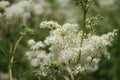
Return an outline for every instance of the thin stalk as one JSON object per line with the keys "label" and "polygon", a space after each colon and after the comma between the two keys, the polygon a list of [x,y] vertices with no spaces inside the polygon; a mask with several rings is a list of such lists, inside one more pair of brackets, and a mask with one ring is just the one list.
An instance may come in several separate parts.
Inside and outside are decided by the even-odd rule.
{"label": "thin stalk", "polygon": [[82,33],[80,46],[81,48],[82,46],[85,34],[86,24],[85,20],[86,22],[86,14],[87,12],[84,8],[83,11],[84,12],[83,15],[83,25],[82,29],[83,31]]}
{"label": "thin stalk", "polygon": [[[12,73],[11,75],[12,72],[10,68],[9,71],[9,80],[12,80]],[[12,53],[12,45],[10,43],[10,53]]]}
{"label": "thin stalk", "polygon": [[65,65],[66,65],[67,71],[69,75],[71,80],[75,80],[74,77],[74,76],[71,69],[70,68],[68,62],[64,61]]}
{"label": "thin stalk", "polygon": [[8,64],[9,74],[9,80],[13,80],[12,75],[12,68],[14,60],[15,53],[18,45],[21,40],[22,40],[23,36],[21,36],[17,41],[14,47],[11,58],[10,59],[9,66]]}
{"label": "thin stalk", "polygon": [[[84,6],[83,3],[81,1],[83,13],[83,21],[82,30],[82,34],[81,38],[80,47],[82,47],[83,42],[85,35],[86,24],[86,20],[87,10],[88,12],[87,6],[86,8],[87,2]],[[81,49],[78,56],[77,64],[78,63],[79,63],[81,55]]]}

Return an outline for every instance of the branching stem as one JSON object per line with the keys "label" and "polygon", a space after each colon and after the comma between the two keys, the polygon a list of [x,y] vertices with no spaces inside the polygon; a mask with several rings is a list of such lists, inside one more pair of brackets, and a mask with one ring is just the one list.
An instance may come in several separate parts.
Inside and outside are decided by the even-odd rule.
{"label": "branching stem", "polygon": [[22,39],[23,37],[22,35],[17,41],[14,47],[13,52],[11,50],[9,51],[12,52],[12,53],[8,67],[9,71],[9,80],[13,80],[12,75],[12,68],[14,60],[15,53],[18,45]]}
{"label": "branching stem", "polygon": [[[82,47],[85,35],[86,23],[86,18],[88,9],[87,4],[88,3],[83,4],[85,3],[81,1],[81,5],[83,12],[83,21],[82,30],[82,34],[81,38],[80,47]],[[81,49],[80,51],[78,57],[77,63],[79,63],[81,55]]]}

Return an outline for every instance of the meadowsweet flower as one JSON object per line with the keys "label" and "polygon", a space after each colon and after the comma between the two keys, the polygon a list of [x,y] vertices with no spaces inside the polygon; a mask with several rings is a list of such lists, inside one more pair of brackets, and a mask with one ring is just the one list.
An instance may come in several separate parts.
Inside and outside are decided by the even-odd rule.
{"label": "meadowsweet flower", "polygon": [[36,43],[33,39],[30,39],[28,42],[29,45],[32,46]]}
{"label": "meadowsweet flower", "polygon": [[30,48],[34,50],[37,49],[45,47],[44,43],[43,43],[40,41],[36,43]]}
{"label": "meadowsweet flower", "polygon": [[[98,69],[98,64],[101,59],[102,56],[105,56],[108,60],[110,57],[110,55],[108,51],[107,50],[107,46],[110,46],[112,41],[113,41],[114,37],[116,34],[117,30],[115,30],[106,34],[100,36],[98,35],[92,35],[86,34],[86,37],[83,42],[82,47],[80,46],[81,42],[82,31],[79,31],[79,28],[77,24],[73,24],[67,23],[62,25],[62,26],[57,23],[58,22],[50,21],[43,21],[45,22],[41,22],[40,27],[43,28],[47,28],[51,29],[49,37],[48,35],[43,42],[41,41],[37,42],[33,45],[32,45],[30,49],[26,54],[26,55],[30,61],[33,66],[33,67],[40,66],[35,70],[36,74],[40,75],[45,76],[49,75],[52,71],[53,73],[55,69],[53,65],[53,64],[57,66],[58,70],[58,71],[62,73],[63,70],[60,70],[61,66],[62,66],[64,70],[65,65],[62,64],[66,61],[69,62],[69,65],[71,69],[73,74],[76,75],[79,73],[87,73],[92,72]],[[42,49],[46,47],[49,46],[48,49],[50,51],[46,51],[45,49]],[[50,71],[52,66],[54,70]],[[55,63],[59,64],[59,66],[58,67]]]}
{"label": "meadowsweet flower", "polygon": [[10,3],[7,1],[0,1],[0,9],[4,9],[8,6],[9,6]]}
{"label": "meadowsweet flower", "polygon": [[8,19],[14,17],[21,17],[25,12],[28,8],[29,6],[30,8],[30,2],[28,1],[21,1],[18,3],[16,3],[5,9],[5,14]]}
{"label": "meadowsweet flower", "polygon": [[42,5],[38,4],[37,3],[34,7],[33,5],[33,11],[35,15],[41,15],[44,11],[44,9]]}
{"label": "meadowsweet flower", "polygon": [[61,26],[57,24],[59,23],[52,21],[43,21],[45,22],[41,22],[40,27],[42,28],[46,28],[53,29]]}
{"label": "meadowsweet flower", "polygon": [[[27,25],[31,22],[29,21],[33,21],[36,27],[37,25],[38,27],[38,23],[40,22],[38,22],[41,18],[40,16],[44,15],[49,16],[51,15],[52,16],[58,20],[62,21],[61,20],[63,21],[61,22],[77,22],[78,20],[78,16],[79,15],[74,15],[73,17],[73,13],[75,12],[75,14],[76,14],[77,10],[78,9],[74,9],[71,7],[73,7],[70,2],[69,0],[64,1],[62,0],[57,0],[55,1],[55,5],[59,5],[58,6],[57,8],[53,8],[53,6],[52,6],[50,1],[42,0],[21,0],[19,1],[18,1],[14,3],[9,5],[9,6],[4,9],[4,13],[3,14],[5,19],[10,20],[14,20],[15,23],[20,23],[20,24],[22,23],[26,25]],[[67,15],[65,14],[68,13]],[[60,16],[65,16],[63,17]],[[7,4],[5,5],[7,6]],[[2,6],[1,4],[0,6]]]}

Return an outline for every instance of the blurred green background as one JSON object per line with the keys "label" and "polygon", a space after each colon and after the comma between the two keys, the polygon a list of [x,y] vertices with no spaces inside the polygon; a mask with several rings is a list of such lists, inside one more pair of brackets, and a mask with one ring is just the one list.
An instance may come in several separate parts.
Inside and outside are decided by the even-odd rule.
{"label": "blurred green background", "polygon": [[[77,23],[80,25],[81,25],[82,17],[82,13],[81,9],[77,6],[75,6],[73,2],[70,0],[38,0],[39,1],[43,1],[48,3],[49,5],[46,10],[50,10],[50,12],[45,11],[46,9],[46,8],[42,8],[45,9],[44,12],[42,14],[38,15],[33,14],[33,12],[31,12],[31,17],[25,21],[27,22],[25,23],[23,23],[21,18],[7,20],[3,17],[0,17],[0,80],[9,80],[4,78],[5,77],[7,77],[8,70],[8,66],[10,55],[10,45],[14,46],[17,40],[20,36],[20,32],[24,29],[20,26],[24,26],[24,25],[31,28],[35,30],[35,34],[33,35],[27,35],[20,43],[17,48],[17,50],[15,56],[15,62],[13,65],[13,77],[17,80],[39,80],[36,78],[37,77],[33,75],[32,68],[26,58],[25,53],[29,48],[28,44],[27,46],[27,41],[30,39],[35,39],[36,41],[43,40],[48,34],[48,30],[41,30],[39,27],[40,22],[46,20],[51,20],[56,21],[62,25],[64,23],[68,22],[73,23]],[[97,15],[101,13],[104,18],[98,21],[97,29],[97,33],[100,35],[111,31],[114,29],[118,29],[118,35],[116,36],[112,46],[108,47],[108,49],[111,55],[111,59],[109,60],[107,60],[103,58],[102,59],[99,65],[99,69],[91,74],[81,75],[80,76],[78,80],[120,80],[120,35],[120,0],[95,0],[95,3],[90,9],[87,16],[88,18]],[[12,5],[22,0],[5,0],[10,2],[10,5]],[[4,12],[4,10],[0,9],[0,13],[3,14]]]}

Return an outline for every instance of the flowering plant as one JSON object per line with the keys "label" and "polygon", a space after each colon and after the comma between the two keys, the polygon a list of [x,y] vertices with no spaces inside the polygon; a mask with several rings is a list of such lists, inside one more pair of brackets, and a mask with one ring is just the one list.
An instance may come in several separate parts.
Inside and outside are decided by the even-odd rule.
{"label": "flowering plant", "polygon": [[[46,80],[76,80],[76,76],[80,74],[84,74],[93,72],[97,70],[98,69],[98,65],[103,56],[108,59],[110,59],[110,55],[107,49],[107,46],[111,46],[111,42],[114,40],[114,36],[117,35],[117,29],[114,29],[113,31],[106,34],[101,35],[97,35],[95,30],[97,23],[98,18],[102,17],[99,15],[95,17],[89,18],[87,18],[87,14],[89,9],[93,3],[95,1],[91,0],[74,0],[76,5],[80,5],[82,12],[83,10],[83,19],[82,24],[80,27],[78,24],[66,23],[62,25],[59,24],[55,21],[44,21],[40,23],[40,30],[45,29],[45,28],[49,29],[49,35],[46,36],[44,40],[41,40],[37,42],[32,39],[28,41],[29,46],[30,44],[30,48],[26,53],[26,55],[33,68],[33,71],[37,77],[41,80],[41,79]],[[66,20],[64,21],[70,21],[68,20],[72,19],[74,23],[73,17],[71,18],[70,18],[72,13],[68,15],[63,8],[67,6],[68,9],[72,10],[70,6],[66,4],[69,3],[69,0],[64,1],[60,0],[55,1],[53,0],[53,2],[60,3],[66,2],[63,4],[58,5],[62,7],[62,9],[51,6],[51,0],[22,0],[17,3],[10,5],[10,3],[6,1],[0,1],[0,22],[2,26],[2,28],[4,24],[6,28],[5,31],[7,31],[8,29],[7,36],[9,36],[9,31],[12,32],[12,28],[7,27],[11,24],[11,27],[19,27],[16,32],[18,33],[19,30],[21,30],[21,25],[25,25],[24,28],[23,32],[21,32],[22,35],[18,40],[13,48],[13,52],[10,44],[10,54],[11,52],[10,60],[8,68],[9,68],[9,80],[12,80],[12,66],[14,62],[14,59],[17,47],[20,42],[25,35],[29,33],[33,33],[33,30],[25,26],[34,26],[36,27],[40,21],[40,18],[43,16],[54,15],[53,12],[58,13],[62,15],[64,14],[66,16]],[[61,18],[56,15],[55,14],[56,19]],[[4,23],[5,19],[7,21]],[[31,21],[32,23],[34,25],[31,25]],[[31,20],[30,22],[28,21]]]}
{"label": "flowering plant", "polygon": [[[98,64],[101,59],[102,54],[103,55],[108,59],[110,58],[110,55],[107,50],[107,46],[110,46],[114,36],[116,35],[116,31],[118,30],[114,30],[113,32],[110,32],[101,36],[97,35],[86,34],[83,42],[81,47],[81,43],[82,31],[79,31],[79,28],[77,24],[71,24],[67,23],[61,26],[57,22],[51,21],[45,21],[40,24],[41,29],[42,28],[49,28],[50,30],[50,35],[46,37],[44,41],[35,42],[34,40],[29,40],[29,45],[31,45],[31,47],[29,51],[27,51],[26,55],[31,63],[31,64],[35,69],[35,73],[38,75],[46,77],[53,74],[64,74],[64,70],[65,71],[70,68],[71,69],[67,71],[71,74],[76,75],[80,73],[92,72],[98,69]],[[46,49],[47,47],[47,51]]]}
{"label": "flowering plant", "polygon": [[[31,47],[29,48],[31,49],[26,52],[26,55],[31,64],[34,67],[35,71],[34,69],[35,74],[41,78],[42,77],[48,80],[55,80],[60,77],[61,79],[61,80],[65,79],[65,80],[69,77],[70,80],[75,80],[74,76],[78,75],[79,74],[89,73],[97,70],[98,68],[98,64],[101,59],[102,56],[106,57],[108,60],[110,57],[110,55],[108,51],[107,50],[107,46],[110,46],[112,41],[113,41],[114,37],[117,33],[117,31],[116,29],[111,32],[108,33],[100,36],[95,34],[94,32],[95,30],[94,28],[97,23],[96,22],[96,21],[98,17],[99,16],[88,19],[86,19],[86,15],[91,3],[93,3],[93,1],[91,0],[79,0],[75,2],[79,4],[80,4],[81,7],[83,11],[83,23],[82,28],[78,25],[76,24],[66,23],[62,25],[59,25],[57,22],[53,21],[44,21],[40,23],[40,28],[47,28],[51,31],[49,31],[49,35],[44,39],[46,40],[36,42],[32,39],[28,42]],[[87,28],[89,29],[88,33],[86,32]]]}

